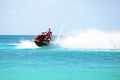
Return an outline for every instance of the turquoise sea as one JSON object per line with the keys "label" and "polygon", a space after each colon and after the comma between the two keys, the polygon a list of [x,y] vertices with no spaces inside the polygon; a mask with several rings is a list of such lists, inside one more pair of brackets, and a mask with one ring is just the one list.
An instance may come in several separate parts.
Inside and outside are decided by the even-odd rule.
{"label": "turquoise sea", "polygon": [[33,35],[0,35],[0,80],[120,80],[120,50],[118,49],[72,49],[60,47],[59,45],[55,44],[52,45],[39,48],[36,46],[32,40],[35,36]]}

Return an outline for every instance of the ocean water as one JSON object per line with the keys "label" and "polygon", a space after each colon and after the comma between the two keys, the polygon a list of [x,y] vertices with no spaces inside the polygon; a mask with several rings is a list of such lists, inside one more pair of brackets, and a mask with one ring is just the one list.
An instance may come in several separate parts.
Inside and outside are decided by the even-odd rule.
{"label": "ocean water", "polygon": [[[80,44],[77,44],[73,41],[73,45],[72,42],[69,40],[73,40],[75,39],[67,38],[69,37],[62,39],[61,43],[59,39],[56,43],[53,39],[53,44],[48,46],[40,47],[40,48],[36,46],[32,40],[35,36],[33,35],[0,35],[0,80],[120,80],[120,57],[119,40],[115,40],[113,45],[104,43],[102,47],[98,47],[101,46],[101,41],[99,45],[99,43],[94,43],[92,42],[90,47],[90,42],[88,41],[89,46],[85,44],[78,42]],[[80,37],[82,39],[86,40],[84,36],[84,38]],[[109,40],[107,41],[104,39],[107,43]],[[52,37],[55,38],[55,37],[56,36]],[[80,45],[81,43],[82,47]],[[87,48],[85,47],[88,46]]]}

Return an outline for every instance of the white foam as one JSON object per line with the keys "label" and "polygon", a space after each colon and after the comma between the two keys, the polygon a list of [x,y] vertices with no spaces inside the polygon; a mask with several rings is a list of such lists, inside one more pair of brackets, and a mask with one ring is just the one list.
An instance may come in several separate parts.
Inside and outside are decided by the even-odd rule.
{"label": "white foam", "polygon": [[20,49],[29,48],[38,48],[38,46],[36,46],[36,45],[33,41],[27,40],[21,40],[19,44],[16,45],[16,48]]}
{"label": "white foam", "polygon": [[75,31],[77,32],[70,34],[72,35],[67,36],[56,41],[57,44],[64,48],[81,49],[120,49],[120,32],[104,32],[97,29],[87,29],[89,30],[79,31]]}

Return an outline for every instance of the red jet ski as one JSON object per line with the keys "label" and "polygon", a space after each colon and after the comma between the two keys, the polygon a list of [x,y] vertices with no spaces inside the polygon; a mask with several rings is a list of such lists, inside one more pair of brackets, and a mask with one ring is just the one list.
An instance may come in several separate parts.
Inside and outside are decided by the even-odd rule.
{"label": "red jet ski", "polygon": [[44,38],[46,37],[46,36],[42,34],[40,35],[39,35],[36,37],[34,39],[35,44],[39,47],[46,46],[50,44],[51,40],[49,39]]}
{"label": "red jet ski", "polygon": [[42,32],[42,34],[37,36],[37,37],[34,38],[34,41],[35,43],[38,47],[45,46],[49,45],[51,42],[52,33],[50,27],[47,32]]}

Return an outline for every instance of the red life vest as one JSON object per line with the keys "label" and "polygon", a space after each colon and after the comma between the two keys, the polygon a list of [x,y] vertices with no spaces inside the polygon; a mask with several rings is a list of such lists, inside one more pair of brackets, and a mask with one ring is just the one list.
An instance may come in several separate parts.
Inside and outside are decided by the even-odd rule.
{"label": "red life vest", "polygon": [[47,32],[46,36],[47,38],[51,38],[52,32]]}

